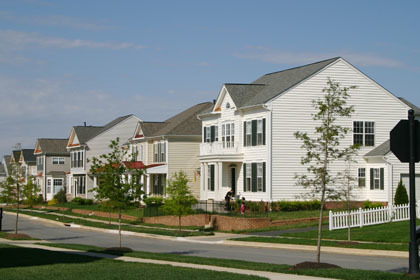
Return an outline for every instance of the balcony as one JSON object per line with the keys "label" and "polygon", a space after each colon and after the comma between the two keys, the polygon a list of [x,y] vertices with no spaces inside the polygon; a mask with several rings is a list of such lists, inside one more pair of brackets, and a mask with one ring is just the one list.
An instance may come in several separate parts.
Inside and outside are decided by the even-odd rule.
{"label": "balcony", "polygon": [[200,156],[215,155],[232,155],[240,153],[239,144],[239,142],[211,142],[209,143],[202,143],[200,146]]}

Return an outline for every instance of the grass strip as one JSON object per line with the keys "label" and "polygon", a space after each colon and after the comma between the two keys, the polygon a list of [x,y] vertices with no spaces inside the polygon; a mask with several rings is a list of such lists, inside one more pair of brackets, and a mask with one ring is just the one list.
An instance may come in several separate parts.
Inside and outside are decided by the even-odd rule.
{"label": "grass strip", "polygon": [[[179,232],[179,231],[160,229],[153,228],[133,227],[135,226],[122,225],[122,230],[135,232],[152,234],[178,237],[195,236],[213,235],[213,232],[189,231],[185,231]],[[87,226],[99,228],[117,230],[119,225],[111,225],[99,222],[85,221],[87,220],[66,217],[62,216],[53,216],[50,214],[41,213],[37,212],[25,212],[25,214],[37,217],[56,221],[64,223],[72,223]],[[8,209],[5,211],[14,212],[14,210]]]}
{"label": "grass strip", "polygon": [[39,239],[28,237],[22,234],[23,235],[18,234],[16,237],[13,233],[0,231],[0,238],[2,238],[12,240],[39,240]]}
{"label": "grass strip", "polygon": [[252,270],[304,275],[330,278],[350,280],[389,280],[420,279],[420,277],[414,277],[401,273],[364,270],[346,269],[313,269],[294,271],[289,270],[291,266],[287,265],[263,263],[237,260],[210,258],[163,253],[157,253],[136,251],[127,253],[108,251],[105,248],[87,245],[42,243],[42,245],[85,251],[103,253],[149,259],[163,260],[177,262],[217,266]]}
{"label": "grass strip", "polygon": [[29,279],[33,280],[54,279],[72,280],[75,279],[100,280],[123,279],[127,280],[142,279],[173,279],[177,280],[192,279],[199,279],[212,280],[227,279],[242,280],[265,279],[260,277],[207,270],[177,267],[166,265],[135,263],[108,259],[104,259],[87,256],[30,248],[24,248],[10,245],[0,244],[0,270],[2,279]]}
{"label": "grass strip", "polygon": [[[366,249],[380,250],[403,251],[407,251],[408,247],[408,244],[379,243],[348,243],[344,241],[322,240],[321,244],[322,246],[339,247],[345,248]],[[276,237],[258,237],[248,237],[229,239],[235,241],[255,242],[270,243],[287,244],[306,245],[310,245],[317,246],[317,239],[292,238]]]}

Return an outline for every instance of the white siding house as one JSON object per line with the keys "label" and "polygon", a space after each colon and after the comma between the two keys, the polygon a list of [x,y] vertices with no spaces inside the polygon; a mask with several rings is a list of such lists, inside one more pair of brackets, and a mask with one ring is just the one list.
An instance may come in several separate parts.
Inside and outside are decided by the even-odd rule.
{"label": "white siding house", "polygon": [[[302,166],[301,160],[306,151],[301,148],[302,142],[294,137],[294,132],[301,131],[313,136],[316,124],[312,119],[312,115],[315,111],[312,101],[322,97],[329,78],[344,87],[356,86],[350,93],[348,104],[354,106],[355,111],[351,118],[337,120],[338,124],[353,129],[341,142],[342,148],[357,142],[362,145],[352,169],[353,176],[358,177],[361,185],[366,184],[357,191],[357,200],[368,200],[392,203],[395,190],[399,180],[408,174],[408,164],[403,164],[398,161],[386,145],[390,131],[401,119],[406,119],[408,110],[413,106],[418,114],[420,109],[396,97],[342,58],[339,57],[307,65],[265,75],[250,84],[224,84],[213,109],[200,115],[203,125],[203,140],[200,151],[201,172],[202,176],[200,191],[202,200],[212,199],[223,200],[226,193],[232,187],[236,194],[249,200],[260,200],[269,201],[301,199],[301,195],[307,192],[303,187],[296,185],[295,175],[306,173],[306,166]],[[336,173],[345,169],[346,165],[342,160],[331,165],[331,172]]]}

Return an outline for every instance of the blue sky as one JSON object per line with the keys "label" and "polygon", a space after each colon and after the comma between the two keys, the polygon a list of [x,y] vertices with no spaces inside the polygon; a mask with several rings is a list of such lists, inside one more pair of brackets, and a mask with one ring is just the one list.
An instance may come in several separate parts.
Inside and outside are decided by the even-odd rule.
{"label": "blue sky", "polygon": [[144,120],[163,120],[197,103],[214,100],[224,82],[250,83],[266,73],[277,71],[337,56],[343,57],[397,96],[403,97],[420,106],[420,91],[418,87],[420,72],[420,23],[418,19],[420,1],[180,1],[98,1],[0,0],[0,156],[10,153],[14,144],[20,142],[26,148],[33,148],[38,137],[67,138],[73,125],[102,125],[119,116],[133,113]]}

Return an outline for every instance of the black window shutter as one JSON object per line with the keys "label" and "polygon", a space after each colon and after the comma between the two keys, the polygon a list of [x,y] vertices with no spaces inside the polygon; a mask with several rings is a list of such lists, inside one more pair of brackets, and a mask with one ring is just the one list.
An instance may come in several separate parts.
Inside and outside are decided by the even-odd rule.
{"label": "black window shutter", "polygon": [[211,126],[211,132],[210,130],[211,134],[211,142],[214,142],[215,140],[215,126]]}
{"label": "black window shutter", "polygon": [[257,192],[257,163],[252,163],[252,192]]}
{"label": "black window shutter", "polygon": [[246,139],[246,121],[244,121],[243,130],[243,146],[247,146]]}
{"label": "black window shutter", "polygon": [[212,191],[214,191],[215,187],[215,167],[214,165],[210,165],[210,186],[211,184],[210,189]]}
{"label": "black window shutter", "polygon": [[263,192],[266,192],[266,162],[263,162]]}
{"label": "black window shutter", "polygon": [[372,167],[370,170],[370,189],[373,190],[374,188],[374,174],[373,176],[374,172]]}
{"label": "black window shutter", "polygon": [[245,193],[246,189],[246,163],[243,163],[243,190]]}
{"label": "black window shutter", "polygon": [[257,144],[257,120],[252,120],[252,146],[256,146]]}
{"label": "black window shutter", "polygon": [[263,122],[263,145],[267,144],[266,143],[266,120],[264,117]]}
{"label": "black window shutter", "polygon": [[383,190],[384,190],[384,168],[380,168],[380,189]]}

